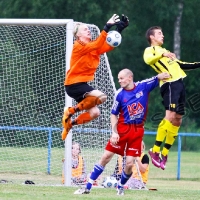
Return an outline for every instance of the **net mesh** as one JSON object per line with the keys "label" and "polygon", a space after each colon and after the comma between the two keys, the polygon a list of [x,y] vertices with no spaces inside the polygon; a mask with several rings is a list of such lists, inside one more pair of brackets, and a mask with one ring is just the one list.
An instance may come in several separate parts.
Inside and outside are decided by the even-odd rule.
{"label": "net mesh", "polygon": [[[26,180],[31,180],[38,184],[62,184],[62,173],[64,150],[64,144],[61,138],[61,117],[62,117],[65,99],[65,95],[63,83],[65,76],[66,30],[66,26],[51,26],[13,25],[0,25],[0,48],[1,52],[0,59],[0,114],[0,177],[20,184]],[[95,75],[95,80],[89,83],[95,88],[105,93],[108,97],[106,103],[99,106],[102,115],[95,120],[83,126],[77,126],[72,129],[73,137],[73,142],[78,142],[81,146],[81,154],[84,158],[87,176],[92,169],[94,164],[99,160],[102,154],[106,143],[110,135],[110,110],[112,105],[115,89],[111,75],[106,55],[102,55],[100,64]],[[104,176],[112,174],[116,162],[112,161],[105,170]],[[99,29],[94,25],[89,25],[94,40],[99,35]],[[73,105],[77,104],[73,100]]]}

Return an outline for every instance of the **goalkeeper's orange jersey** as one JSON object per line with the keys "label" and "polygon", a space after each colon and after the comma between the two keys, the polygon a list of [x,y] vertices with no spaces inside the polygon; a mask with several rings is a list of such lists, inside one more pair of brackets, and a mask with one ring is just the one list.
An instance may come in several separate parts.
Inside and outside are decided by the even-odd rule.
{"label": "goalkeeper's orange jersey", "polygon": [[[184,71],[181,68],[179,64],[181,63],[183,64],[187,62],[183,62],[177,59],[175,59],[173,60],[167,57],[162,57],[162,54],[168,52],[170,52],[164,48],[163,48],[160,46],[152,46],[145,49],[143,57],[146,64],[150,65],[157,73],[166,72],[168,72],[171,76],[170,78],[165,81],[168,82],[172,82],[180,79],[186,77],[186,75]],[[161,79],[160,82],[160,86],[162,86],[164,82]]]}
{"label": "goalkeeper's orange jersey", "polygon": [[107,33],[103,30],[97,39],[97,40],[89,42],[90,43],[84,43],[81,41],[75,41],[73,48],[72,53],[70,64],[70,69],[67,71],[65,80],[64,85],[70,85],[75,83],[92,81],[94,79],[94,75],[99,64],[100,60],[100,55],[113,49],[113,47],[109,46],[106,41],[106,39]]}

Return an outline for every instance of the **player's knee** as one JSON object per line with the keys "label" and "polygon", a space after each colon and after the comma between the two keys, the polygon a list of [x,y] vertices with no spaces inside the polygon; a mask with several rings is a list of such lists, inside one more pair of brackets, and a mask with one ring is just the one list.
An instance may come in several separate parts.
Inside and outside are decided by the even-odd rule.
{"label": "player's knee", "polygon": [[182,122],[182,115],[178,114],[177,113],[172,111],[170,111],[166,112],[166,114],[165,119],[169,120],[174,126],[180,126]]}
{"label": "player's knee", "polygon": [[131,172],[132,170],[133,162],[129,162],[131,161],[127,162],[126,163],[126,170],[127,172]]}
{"label": "player's knee", "polygon": [[89,110],[90,115],[92,118],[96,118],[100,116],[100,109],[99,111],[98,107],[94,107]]}
{"label": "player's knee", "polygon": [[100,97],[101,103],[103,103],[107,100],[107,96],[104,94]]}
{"label": "player's knee", "polygon": [[114,154],[110,152],[106,151],[105,151],[101,159],[100,160],[99,164],[103,166],[105,166],[112,158]]}
{"label": "player's knee", "polygon": [[182,122],[182,116],[179,115],[175,115],[173,119],[172,120],[172,124],[175,126],[181,126]]}
{"label": "player's knee", "polygon": [[175,126],[179,126],[177,127],[181,126],[182,122],[182,120],[176,120],[175,123],[172,124]]}

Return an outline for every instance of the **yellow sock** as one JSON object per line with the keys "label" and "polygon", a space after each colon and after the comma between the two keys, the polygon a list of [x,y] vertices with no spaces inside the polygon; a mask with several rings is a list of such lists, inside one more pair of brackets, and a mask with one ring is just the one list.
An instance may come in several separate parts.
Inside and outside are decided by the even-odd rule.
{"label": "yellow sock", "polygon": [[[156,141],[161,143],[161,145],[164,140],[166,136],[167,132],[166,132],[168,125],[168,123],[170,123],[168,120],[164,119],[160,122],[160,123],[158,127],[156,138]],[[152,148],[153,152],[155,152],[159,153],[160,151],[160,146],[159,146],[155,144],[154,143],[153,150]]]}
{"label": "yellow sock", "polygon": [[170,123],[169,127],[168,128],[168,132],[166,138],[165,144],[163,149],[162,151],[162,155],[166,156],[167,154],[168,156],[169,150],[173,144],[175,140],[177,135],[178,135],[178,131],[180,127],[174,126],[174,125]]}
{"label": "yellow sock", "polygon": [[163,156],[167,156],[169,152],[169,149],[168,149],[164,147],[163,146],[162,154]]}

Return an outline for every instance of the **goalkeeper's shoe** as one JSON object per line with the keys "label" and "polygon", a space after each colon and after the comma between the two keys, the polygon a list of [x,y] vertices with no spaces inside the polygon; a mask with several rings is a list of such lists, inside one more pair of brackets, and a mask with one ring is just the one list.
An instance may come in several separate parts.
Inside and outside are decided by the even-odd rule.
{"label": "goalkeeper's shoe", "polygon": [[150,156],[152,161],[152,164],[157,167],[160,168],[160,164],[161,160],[159,155],[160,154],[155,152],[155,154],[152,150],[152,148],[151,148],[148,153],[149,153]]}
{"label": "goalkeeper's shoe", "polygon": [[62,124],[65,129],[67,129],[67,125],[68,127],[67,122],[72,116],[72,115],[69,111],[69,109],[70,107],[66,109],[65,108],[64,113],[62,119]]}
{"label": "goalkeeper's shoe", "polygon": [[72,115],[69,111],[69,109],[70,107],[66,109],[65,108],[64,113],[62,119],[63,130],[61,135],[62,139],[62,140],[66,140],[65,139],[67,136],[69,132],[72,127],[71,123],[71,119],[70,119]]}
{"label": "goalkeeper's shoe", "polygon": [[89,194],[90,193],[90,189],[89,191],[88,189],[84,187],[85,188],[81,188],[75,191],[74,194]]}
{"label": "goalkeeper's shoe", "polygon": [[72,128],[71,119],[69,118],[65,124],[65,127],[63,129],[61,137],[62,137],[62,140],[65,140],[71,128]]}

